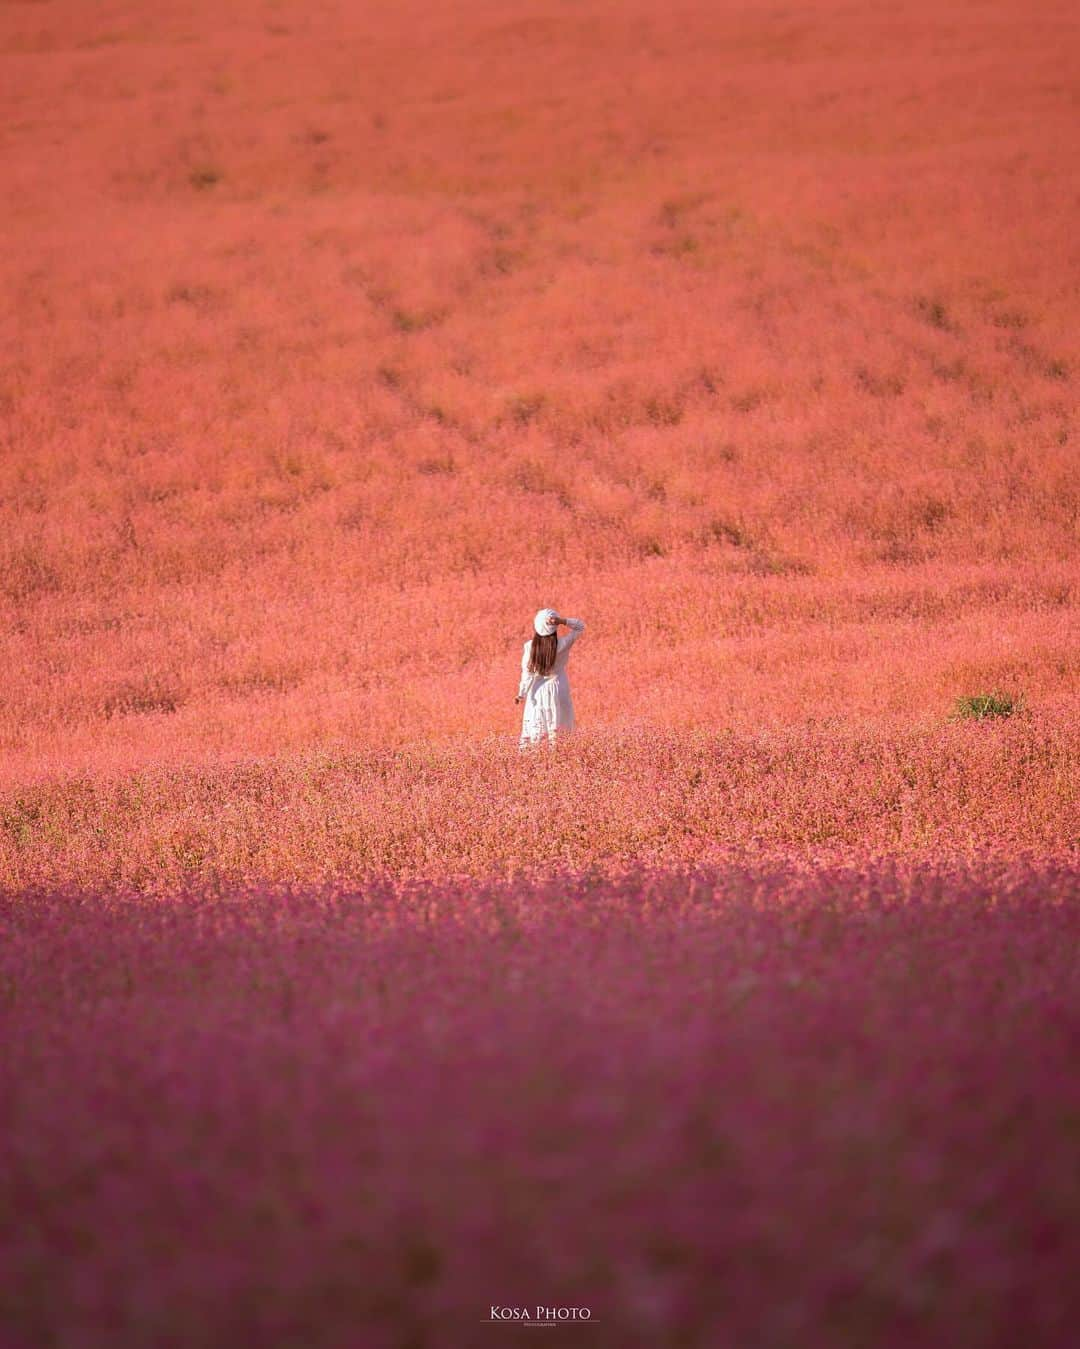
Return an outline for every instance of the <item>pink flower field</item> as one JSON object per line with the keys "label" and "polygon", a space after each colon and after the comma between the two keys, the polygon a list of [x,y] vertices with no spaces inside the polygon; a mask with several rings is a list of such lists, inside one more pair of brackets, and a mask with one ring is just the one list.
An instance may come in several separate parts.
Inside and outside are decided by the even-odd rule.
{"label": "pink flower field", "polygon": [[[5,1349],[465,1349],[515,1342],[715,1349],[1009,1349],[1072,1344],[1080,1318],[1080,909],[1080,541],[1077,22],[1066,0],[802,0],[789,4],[638,0],[233,0],[13,0],[0,7],[0,659],[0,1345]],[[569,665],[578,728],[552,751],[519,752],[518,665],[537,608],[586,620]]]}
{"label": "pink flower field", "polygon": [[631,873],[617,880],[570,874],[534,885],[381,884],[360,891],[185,893],[156,904],[80,891],[31,892],[4,906],[0,978],[8,1034],[0,1087],[14,1108],[0,1144],[0,1196],[19,1221],[3,1243],[0,1294],[15,1345],[469,1345],[541,1332],[483,1324],[493,1307],[587,1307],[593,1324],[548,1328],[542,1338],[618,1345],[1067,1344],[1076,1321],[1079,932],[1074,870],[1032,863],[990,866],[738,867]]}

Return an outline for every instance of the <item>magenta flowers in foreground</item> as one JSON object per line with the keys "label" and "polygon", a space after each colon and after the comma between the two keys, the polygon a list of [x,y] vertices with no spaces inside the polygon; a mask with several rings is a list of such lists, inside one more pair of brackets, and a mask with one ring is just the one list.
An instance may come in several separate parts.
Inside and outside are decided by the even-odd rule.
{"label": "magenta flowers in foreground", "polygon": [[460,1346],[504,1344],[541,1331],[486,1323],[492,1308],[587,1307],[591,1320],[544,1331],[545,1345],[986,1345],[1064,1343],[1076,1308],[1080,995],[1075,869],[1013,863],[963,867],[878,865],[811,874],[793,867],[566,877],[529,886],[377,885],[359,892],[182,896],[168,902],[63,893],[8,898],[0,911],[4,1129],[0,1137],[0,1205],[12,1216],[0,1238],[0,1303],[6,1343],[120,1348],[135,1345]]}

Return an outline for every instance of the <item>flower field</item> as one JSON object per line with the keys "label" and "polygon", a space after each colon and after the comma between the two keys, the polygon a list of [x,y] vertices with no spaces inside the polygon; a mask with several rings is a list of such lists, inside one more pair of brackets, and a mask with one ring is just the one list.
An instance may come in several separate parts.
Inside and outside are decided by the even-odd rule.
{"label": "flower field", "polygon": [[30,894],[5,907],[0,982],[8,1030],[0,1086],[15,1109],[0,1140],[0,1197],[22,1216],[0,1254],[0,1303],[21,1344],[469,1345],[541,1332],[486,1324],[492,1306],[585,1306],[594,1324],[546,1328],[544,1339],[617,1345],[1066,1344],[1075,1323],[1077,1049],[1080,931],[1074,871],[1051,865],[722,868],[501,885],[384,883],[353,892],[186,894],[155,905],[83,891]]}
{"label": "flower field", "polygon": [[[0,155],[5,191],[0,293],[0,1213],[0,1342],[21,1348],[268,1345],[464,1349],[542,1332],[489,1323],[492,1308],[587,1307],[591,1324],[546,1325],[546,1342],[739,1348],[1064,1345],[1076,1323],[1080,812],[1080,690],[1076,23],[1065,1],[746,4],[643,0],[143,2],[18,0],[0,7]],[[519,753],[518,660],[536,608],[585,618],[569,667],[579,730],[553,752]]]}
{"label": "flower field", "polygon": [[620,870],[639,861],[656,865],[797,855],[835,862],[880,855],[949,858],[1037,856],[1077,861],[1079,736],[1035,718],[995,724],[964,723],[899,734],[839,732],[834,728],[740,735],[731,731],[579,730],[572,747],[522,754],[513,739],[390,750],[311,753],[189,768],[144,769],[115,779],[91,774],[21,788],[4,803],[0,821],[8,832],[6,887],[78,883],[157,895],[190,881],[218,891],[239,884],[310,882],[348,884],[385,875],[416,878],[510,878],[563,868]]}

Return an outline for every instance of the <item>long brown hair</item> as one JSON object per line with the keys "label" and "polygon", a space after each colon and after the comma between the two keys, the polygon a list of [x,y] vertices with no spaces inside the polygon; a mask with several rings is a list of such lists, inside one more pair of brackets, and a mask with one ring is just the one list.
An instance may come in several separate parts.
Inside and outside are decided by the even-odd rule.
{"label": "long brown hair", "polygon": [[532,640],[527,672],[544,676],[550,673],[553,668],[557,652],[557,633],[546,635],[534,634]]}

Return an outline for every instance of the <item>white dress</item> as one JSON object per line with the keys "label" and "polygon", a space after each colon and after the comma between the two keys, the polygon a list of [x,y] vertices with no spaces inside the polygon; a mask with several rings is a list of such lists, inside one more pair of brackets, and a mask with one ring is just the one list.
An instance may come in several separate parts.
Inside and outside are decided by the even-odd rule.
{"label": "white dress", "polygon": [[546,676],[529,673],[528,666],[531,648],[531,640],[524,643],[518,696],[524,698],[524,705],[520,747],[538,743],[546,737],[550,743],[554,743],[557,731],[560,736],[574,730],[575,719],[567,668],[570,648],[584,630],[585,624],[581,619],[567,618],[566,623],[571,630],[558,638],[556,656],[552,672]]}

